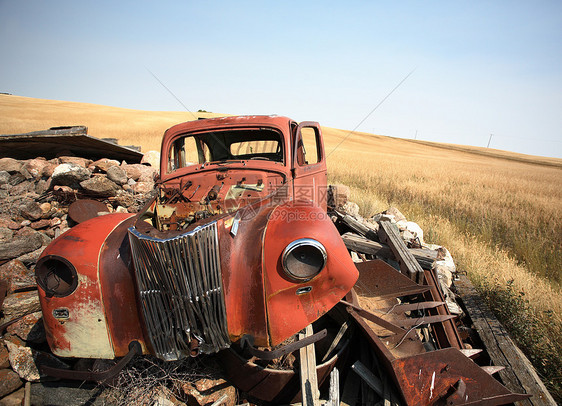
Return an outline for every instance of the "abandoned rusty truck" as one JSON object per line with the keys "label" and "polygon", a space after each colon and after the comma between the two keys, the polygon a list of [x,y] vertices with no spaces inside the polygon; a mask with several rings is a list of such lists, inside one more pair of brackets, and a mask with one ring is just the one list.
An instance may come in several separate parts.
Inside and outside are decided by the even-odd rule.
{"label": "abandoned rusty truck", "polygon": [[[353,360],[352,336],[369,345],[392,385],[397,404],[507,404],[526,397],[510,392],[463,353],[464,348],[431,273],[415,282],[379,259],[355,265],[327,211],[327,167],[320,126],[314,122],[297,122],[282,116],[240,116],[186,122],[168,129],[163,136],[159,177],[155,197],[137,214],[111,214],[86,220],[66,232],[47,246],[35,269],[48,341],[53,353],[62,357],[121,359],[116,367],[121,367],[136,354],[149,354],[168,361],[218,352],[236,387],[255,398],[275,403],[299,400],[298,373],[269,368],[266,361],[284,357],[316,342],[319,385],[339,362],[344,376]],[[98,380],[108,375],[98,372],[57,370],[46,367],[44,371],[56,376]],[[418,330],[424,324],[434,337],[430,346]],[[298,333],[312,324],[315,331],[297,340]],[[379,308],[402,306],[402,312],[388,311],[376,313]],[[425,323],[413,314],[425,313]]]}

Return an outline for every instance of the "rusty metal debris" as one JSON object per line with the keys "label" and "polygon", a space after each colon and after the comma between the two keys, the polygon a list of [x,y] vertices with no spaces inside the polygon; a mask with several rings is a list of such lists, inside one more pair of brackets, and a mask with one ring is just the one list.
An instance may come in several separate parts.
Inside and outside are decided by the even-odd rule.
{"label": "rusty metal debris", "polygon": [[68,211],[68,215],[73,221],[77,223],[81,223],[88,220],[98,216],[102,213],[107,212],[108,210],[107,206],[102,202],[90,199],[79,199],[74,202],[69,206]]}
{"label": "rusty metal debris", "polygon": [[[398,272],[381,261],[372,261],[358,264],[360,275],[358,283],[350,298],[351,303],[346,303],[348,310],[367,339],[377,357],[391,375],[406,405],[421,405],[432,404],[439,400],[452,404],[505,404],[517,400],[527,399],[529,395],[512,393],[454,346],[459,333],[448,334],[441,326],[451,320],[449,315],[440,315],[428,316],[422,314],[441,305],[432,301],[424,302],[423,295],[418,294],[403,296],[399,292],[394,298],[388,294],[383,298],[372,294],[378,287],[369,276],[374,273]],[[417,330],[430,323],[437,349],[428,352]],[[378,309],[383,315],[375,317],[373,313],[363,309],[362,305]],[[443,332],[443,336],[438,339],[437,331]],[[413,286],[415,282],[408,280]],[[396,305],[389,306],[393,301]]]}
{"label": "rusty metal debris", "polygon": [[41,370],[44,374],[63,379],[86,381],[95,381],[101,383],[108,382],[118,374],[133,358],[136,354],[142,354],[142,349],[140,344],[133,340],[129,345],[129,352],[123,357],[112,367],[104,371],[84,371],[64,369],[56,368],[44,365],[41,366]]}

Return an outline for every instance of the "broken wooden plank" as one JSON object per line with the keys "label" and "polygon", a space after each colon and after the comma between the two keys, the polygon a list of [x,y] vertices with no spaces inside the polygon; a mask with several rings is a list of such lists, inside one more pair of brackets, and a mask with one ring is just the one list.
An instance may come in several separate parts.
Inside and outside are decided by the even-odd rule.
{"label": "broken wooden plank", "polygon": [[354,406],[359,404],[360,383],[360,379],[358,375],[349,373],[346,376],[341,397],[341,406]]}
{"label": "broken wooden plank", "polygon": [[389,221],[380,221],[379,237],[382,242],[388,244],[393,253],[402,273],[407,276],[412,280],[419,284],[423,283],[423,278],[424,272],[420,265],[414,257],[409,251],[401,237],[396,226],[392,225]]}
{"label": "broken wooden plank", "polygon": [[326,406],[340,406],[340,397],[339,376],[339,372],[337,368],[334,368],[330,374],[330,379],[329,398],[325,405]]}
{"label": "broken wooden plank", "polygon": [[352,230],[357,233],[371,240],[377,240],[378,238],[377,234],[377,230],[375,226],[370,226],[361,222],[357,220],[353,217],[349,215],[340,213],[336,211],[338,218],[347,226]]}
{"label": "broken wooden plank", "polygon": [[223,394],[222,396],[213,403],[212,402],[211,406],[219,406],[224,403],[227,403],[228,397],[228,395],[227,394]]}
{"label": "broken wooden plank", "polygon": [[468,358],[474,358],[481,353],[482,353],[483,350],[481,349],[460,349],[461,353],[462,353]]}
{"label": "broken wooden plank", "polygon": [[438,251],[426,248],[408,248],[408,251],[415,257],[417,261],[423,269],[431,269],[436,261],[439,259],[439,255]]}
{"label": "broken wooden plank", "polygon": [[518,402],[517,405],[548,406],[554,406],[556,403],[538,376],[530,362],[511,339],[505,329],[482,300],[466,276],[462,275],[454,283],[460,298],[464,304],[475,328],[484,344],[493,364],[507,366],[497,373],[506,387],[514,392],[531,394],[531,398]]}
{"label": "broken wooden plank", "polygon": [[[349,232],[342,235],[342,239],[348,249],[360,253],[374,255],[383,258],[387,258],[394,259],[394,255],[388,245],[377,242],[356,234]],[[437,250],[421,249],[408,249],[412,254],[423,269],[431,269],[437,257]]]}
{"label": "broken wooden plank", "polygon": [[325,362],[328,358],[329,354],[330,355],[340,342],[347,330],[349,326],[349,324],[346,320],[341,326],[336,336],[329,347],[325,354],[321,359],[321,363]]}
{"label": "broken wooden plank", "polygon": [[[315,347],[313,343],[300,349],[300,370],[301,382],[302,400],[303,406],[320,406],[319,393],[316,369]],[[298,335],[300,340],[313,335],[313,329],[311,324],[306,327],[305,332]]]}
{"label": "broken wooden plank", "polygon": [[375,241],[369,239],[361,235],[356,234],[351,232],[348,232],[342,235],[342,239],[348,249],[359,252],[372,255],[377,255],[384,258],[392,258],[393,256],[392,252],[388,246]]}

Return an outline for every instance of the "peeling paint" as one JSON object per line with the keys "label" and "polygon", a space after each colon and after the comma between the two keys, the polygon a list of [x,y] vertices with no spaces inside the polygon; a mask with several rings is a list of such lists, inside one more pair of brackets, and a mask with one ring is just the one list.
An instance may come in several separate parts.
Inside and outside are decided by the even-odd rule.
{"label": "peeling paint", "polygon": [[103,358],[108,359],[114,358],[113,350],[109,340],[102,304],[99,300],[93,300],[91,301],[78,303],[71,313],[69,320],[65,322],[65,338],[70,344],[70,348],[55,348],[54,353],[59,356],[66,357]]}

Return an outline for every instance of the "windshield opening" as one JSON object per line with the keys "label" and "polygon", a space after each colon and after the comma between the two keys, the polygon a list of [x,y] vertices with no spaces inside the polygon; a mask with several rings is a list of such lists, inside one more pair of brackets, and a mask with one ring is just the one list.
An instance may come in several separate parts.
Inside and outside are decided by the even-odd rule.
{"label": "windshield opening", "polygon": [[168,173],[184,167],[211,162],[251,160],[266,160],[275,162],[284,163],[283,143],[281,134],[276,130],[269,128],[258,128],[254,129],[242,129],[214,131],[191,134],[179,138],[172,143],[169,153]]}

